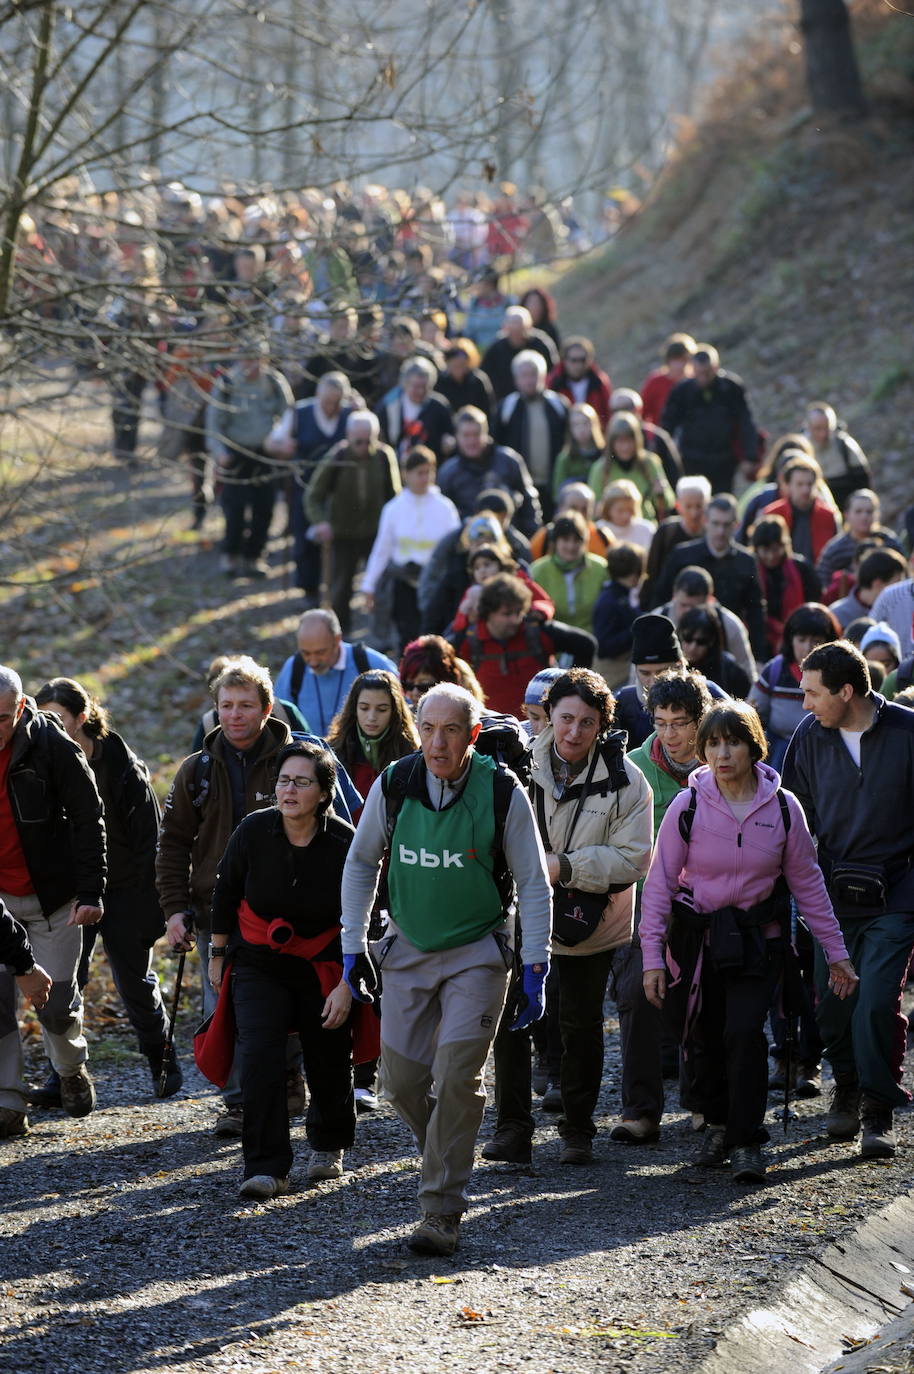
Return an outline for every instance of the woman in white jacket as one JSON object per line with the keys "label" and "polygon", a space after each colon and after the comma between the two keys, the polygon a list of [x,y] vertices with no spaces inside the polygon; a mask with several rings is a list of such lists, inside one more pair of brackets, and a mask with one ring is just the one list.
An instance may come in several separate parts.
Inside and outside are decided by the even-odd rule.
{"label": "woman in white jacket", "polygon": [[417,595],[419,576],[441,539],[461,524],[456,507],[434,484],[437,463],[434,453],[426,446],[418,445],[410,450],[402,464],[403,490],[382,508],[376,536],[366,566],[361,586],[369,612],[374,610],[376,599],[380,601],[379,586],[388,580],[392,587],[392,617],[398,639],[397,653],[421,632]]}
{"label": "woman in white jacket", "polygon": [[[553,888],[553,950],[559,985],[559,1020],[562,1043],[561,1089],[562,1111],[558,1126],[563,1143],[560,1159],[564,1164],[586,1164],[592,1159],[593,1114],[601,1084],[603,1063],[603,1000],[615,952],[631,942],[634,886],[648,869],[652,842],[653,818],[651,790],[642,772],[624,755],[626,733],[612,729],[615,701],[603,678],[587,669],[571,669],[555,680],[543,702],[550,721],[533,743],[532,798]],[[501,1030],[496,1040],[496,1088],[499,1118],[495,1137],[484,1149],[484,1158],[529,1160],[532,1133],[530,1052],[525,1036]]]}

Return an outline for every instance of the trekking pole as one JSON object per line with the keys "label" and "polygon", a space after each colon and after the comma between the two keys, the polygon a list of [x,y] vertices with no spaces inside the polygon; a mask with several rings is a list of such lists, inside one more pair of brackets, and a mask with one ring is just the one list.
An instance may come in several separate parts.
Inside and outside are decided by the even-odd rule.
{"label": "trekking pole", "polygon": [[789,938],[784,957],[782,991],[782,998],[785,1021],[785,1074],[783,1120],[783,1131],[787,1134],[790,1115],[790,1091],[796,1040],[796,1031],[792,1006],[792,976],[794,972],[792,961],[795,957],[798,922],[798,909],[795,899],[791,894],[790,901],[790,915]]}
{"label": "trekking pole", "polygon": [[169,1071],[174,1054],[174,1032],[179,1003],[186,957],[186,952],[181,950],[177,969],[167,1034],[163,1050],[161,1068],[157,1088],[157,1095],[160,1099],[165,1097],[166,1084]]}

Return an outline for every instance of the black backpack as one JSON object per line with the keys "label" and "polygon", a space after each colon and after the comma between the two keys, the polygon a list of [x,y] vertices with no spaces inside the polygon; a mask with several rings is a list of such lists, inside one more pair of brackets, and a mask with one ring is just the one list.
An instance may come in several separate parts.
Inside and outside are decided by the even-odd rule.
{"label": "black backpack", "polygon": [[[297,698],[303,682],[305,669],[305,663],[300,653],[296,653],[291,674],[290,693],[293,704],[298,705]],[[353,661],[360,675],[370,670],[371,666],[365,646],[361,643],[352,644],[353,654]]]}

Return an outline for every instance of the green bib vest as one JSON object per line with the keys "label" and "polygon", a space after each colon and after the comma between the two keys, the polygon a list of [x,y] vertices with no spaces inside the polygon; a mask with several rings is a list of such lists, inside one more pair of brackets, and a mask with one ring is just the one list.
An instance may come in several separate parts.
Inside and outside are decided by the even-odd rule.
{"label": "green bib vest", "polygon": [[493,875],[495,828],[493,785],[494,761],[474,752],[465,786],[458,799],[439,812],[413,797],[404,798],[391,838],[388,883],[392,917],[409,941],[425,953],[471,943],[497,928],[505,920],[501,898]]}

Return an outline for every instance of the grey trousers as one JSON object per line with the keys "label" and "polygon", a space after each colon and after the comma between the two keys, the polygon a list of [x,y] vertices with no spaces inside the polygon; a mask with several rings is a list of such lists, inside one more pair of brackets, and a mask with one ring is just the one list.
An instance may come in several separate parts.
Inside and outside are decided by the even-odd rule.
{"label": "grey trousers", "polygon": [[[82,948],[81,927],[66,925],[72,906],[71,901],[45,918],[37,897],[0,893],[0,897],[11,913],[26,928],[36,961],[52,978],[53,984],[47,1004],[37,1012],[47,1057],[60,1076],[73,1075],[87,1061],[87,1044],[83,1031],[83,1001],[77,986],[76,975]],[[23,1112],[26,1107],[23,1053],[17,1018],[17,987],[13,972],[8,966],[0,965],[0,1106]]]}
{"label": "grey trousers", "polygon": [[481,1074],[505,999],[508,973],[500,946],[492,935],[449,950],[423,953],[392,926],[390,935],[381,942],[383,983],[381,1027],[381,1072],[384,1095],[415,1136],[422,1158],[419,1200],[423,1213],[460,1214],[467,1208],[467,1186],[473,1167],[475,1144],[486,1101]]}

